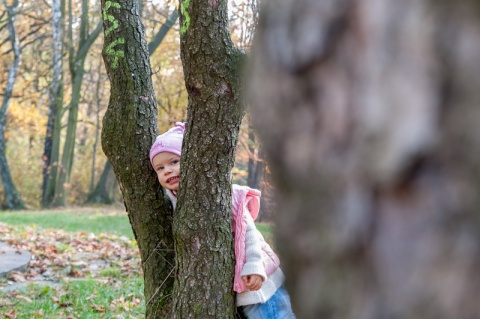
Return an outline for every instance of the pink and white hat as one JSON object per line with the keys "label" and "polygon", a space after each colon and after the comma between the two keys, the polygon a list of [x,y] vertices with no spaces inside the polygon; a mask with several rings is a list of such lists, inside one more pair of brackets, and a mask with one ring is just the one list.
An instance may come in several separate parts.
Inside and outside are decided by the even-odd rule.
{"label": "pink and white hat", "polygon": [[169,152],[181,156],[181,152],[183,139],[185,128],[185,122],[176,122],[175,126],[171,128],[166,132],[158,136],[157,137],[150,150],[150,160],[153,167],[153,158],[158,154],[162,152]]}

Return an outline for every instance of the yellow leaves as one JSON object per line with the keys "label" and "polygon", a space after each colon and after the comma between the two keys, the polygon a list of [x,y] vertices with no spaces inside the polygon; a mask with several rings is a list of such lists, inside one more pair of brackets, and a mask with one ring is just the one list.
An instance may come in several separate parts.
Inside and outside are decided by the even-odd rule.
{"label": "yellow leaves", "polygon": [[20,105],[17,99],[12,99],[8,112],[7,121],[7,126],[6,137],[8,138],[10,133],[9,132],[13,130],[24,136],[39,137],[43,138],[46,129],[45,128],[47,118],[46,118],[45,114],[42,114],[39,109],[32,104],[28,105]]}
{"label": "yellow leaves", "polygon": [[110,310],[113,312],[114,311],[119,311],[117,310],[128,312],[133,308],[139,306],[141,302],[141,299],[136,297],[134,294],[131,293],[126,296],[122,295],[119,297],[113,300],[110,306]]}
{"label": "yellow leaves", "polygon": [[7,7],[8,6],[13,6],[15,2],[15,0],[6,0]]}
{"label": "yellow leaves", "polygon": [[106,309],[100,306],[93,303],[92,302],[91,307],[95,312],[104,313],[106,312]]}

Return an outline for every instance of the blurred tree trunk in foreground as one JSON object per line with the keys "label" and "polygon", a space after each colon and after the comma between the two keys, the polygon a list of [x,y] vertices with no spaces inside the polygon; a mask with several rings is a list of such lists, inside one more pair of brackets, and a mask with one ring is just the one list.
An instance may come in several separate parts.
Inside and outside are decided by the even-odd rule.
{"label": "blurred tree trunk in foreground", "polygon": [[5,125],[6,127],[7,116],[13,89],[19,68],[21,56],[21,51],[19,42],[17,35],[14,21],[18,13],[17,8],[18,4],[18,0],[14,0],[12,5],[8,5],[6,0],[2,1],[6,9],[7,16],[7,20],[6,24],[8,29],[9,35],[13,56],[12,62],[10,66],[3,94],[3,99],[0,108],[0,174],[1,180],[4,190],[5,197],[2,206],[7,209],[19,209],[26,208],[18,192],[12,179],[6,156]]}
{"label": "blurred tree trunk in foreground", "polygon": [[480,141],[478,130],[480,119],[480,8],[477,1],[406,1],[344,0],[332,1],[278,0],[268,2],[261,17],[254,45],[251,85],[250,89],[257,129],[262,136],[278,192],[277,239],[288,284],[298,318],[356,318],[420,318],[425,319],[476,318],[480,313],[478,298],[480,291],[480,219],[477,214],[480,204]]}

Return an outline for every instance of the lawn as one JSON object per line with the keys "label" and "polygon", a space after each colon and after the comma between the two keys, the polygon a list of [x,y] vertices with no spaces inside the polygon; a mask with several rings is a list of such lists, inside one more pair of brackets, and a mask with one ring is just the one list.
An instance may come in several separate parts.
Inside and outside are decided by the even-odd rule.
{"label": "lawn", "polygon": [[126,213],[121,210],[109,208],[94,207],[59,210],[0,212],[0,240],[6,241],[16,248],[26,249],[34,256],[26,273],[13,272],[5,278],[0,278],[0,318],[60,318],[142,318],[145,311],[145,304],[143,296],[143,283],[139,254]]}
{"label": "lawn", "polygon": [[76,208],[60,210],[21,211],[11,212],[0,212],[0,222],[17,226],[30,226],[34,225],[44,229],[62,229],[68,232],[84,232],[98,234],[106,233],[119,236],[124,236],[133,239],[134,237],[127,215],[123,210],[111,208],[95,207],[91,208]]}
{"label": "lawn", "polygon": [[[8,278],[0,278],[0,318],[57,318],[61,319],[78,318],[142,318],[145,311],[145,301],[143,297],[143,283],[139,254],[127,215],[123,210],[106,207],[92,207],[55,210],[0,212],[0,240],[8,242],[12,245],[29,251],[36,257],[30,264],[28,272],[24,274],[12,273]],[[270,243],[273,230],[270,224],[257,224],[258,228]],[[38,277],[46,273],[52,274],[46,279],[53,284],[47,287],[38,283]],[[19,289],[6,290],[17,284]]]}

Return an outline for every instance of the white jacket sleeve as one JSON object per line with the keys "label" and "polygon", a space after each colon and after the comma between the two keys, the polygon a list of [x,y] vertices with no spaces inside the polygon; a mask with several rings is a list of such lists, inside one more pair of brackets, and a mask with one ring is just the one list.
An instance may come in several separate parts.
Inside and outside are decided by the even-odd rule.
{"label": "white jacket sleeve", "polygon": [[246,262],[241,272],[241,277],[254,274],[259,275],[263,278],[264,282],[267,278],[263,260],[263,252],[261,248],[262,247],[263,237],[256,227],[252,218],[248,212],[246,212],[243,217],[246,219],[246,225],[247,223],[246,232],[245,244],[246,254]]}

